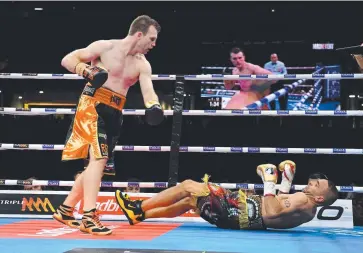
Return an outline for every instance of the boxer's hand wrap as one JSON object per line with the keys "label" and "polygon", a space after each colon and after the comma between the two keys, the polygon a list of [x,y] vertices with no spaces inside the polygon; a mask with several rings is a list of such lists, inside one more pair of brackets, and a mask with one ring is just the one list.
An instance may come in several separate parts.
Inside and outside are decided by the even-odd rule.
{"label": "boxer's hand wrap", "polygon": [[146,121],[148,124],[153,126],[158,125],[163,121],[164,117],[164,113],[158,101],[151,101],[147,103],[146,104],[145,117]]}
{"label": "boxer's hand wrap", "polygon": [[292,183],[296,170],[296,165],[293,161],[289,160],[288,160],[281,162],[278,167],[280,168],[279,169],[282,173],[282,178],[281,185],[279,190],[281,193],[288,194],[290,191]]}
{"label": "boxer's hand wrap", "polygon": [[80,76],[84,77],[84,79],[88,81],[92,86],[92,87],[97,89],[99,88],[107,81],[108,77],[108,72],[105,70],[99,67],[95,66],[91,66],[85,63],[81,62],[77,64],[75,68],[75,72]]}
{"label": "boxer's hand wrap", "polygon": [[276,185],[278,178],[278,174],[276,166],[272,164],[262,164],[257,167],[257,173],[261,178],[264,184],[264,196],[275,196],[276,194]]}

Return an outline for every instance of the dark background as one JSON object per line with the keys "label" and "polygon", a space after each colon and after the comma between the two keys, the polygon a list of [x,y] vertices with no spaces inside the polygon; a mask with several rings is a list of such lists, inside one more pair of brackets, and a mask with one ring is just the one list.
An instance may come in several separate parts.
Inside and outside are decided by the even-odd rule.
{"label": "dark background", "polygon": [[[262,66],[268,61],[271,53],[276,52],[287,66],[314,66],[318,63],[329,64],[340,64],[343,56],[334,51],[312,51],[312,43],[334,43],[336,47],[358,45],[363,42],[363,35],[361,27],[362,3],[350,2],[283,2],[279,3],[247,2],[99,2],[11,3],[0,3],[0,60],[8,62],[2,72],[15,73],[67,73],[60,65],[61,58],[72,50],[83,47],[96,40],[122,38],[127,34],[129,25],[136,16],[146,14],[158,20],[162,27],[156,47],[146,56],[152,65],[154,74],[199,74],[203,65],[229,65],[229,51],[234,45],[244,49],[248,61]],[[340,148],[363,148],[361,118],[329,117],[292,117],[278,118],[256,117],[183,117],[182,145],[195,146],[291,147]],[[260,182],[255,172],[256,166],[262,163],[278,163],[286,159],[294,160],[298,166],[296,184],[305,184],[309,174],[316,171],[326,172],[339,185],[346,185],[355,182],[363,185],[362,169],[363,155],[220,154],[181,153],[179,181],[188,178],[199,180],[206,172],[211,173],[214,181],[244,182]],[[82,161],[60,162],[60,151],[8,151],[0,151],[0,178],[23,179],[34,176],[40,179],[72,180],[75,172],[83,167]],[[61,117],[47,116],[28,117],[0,116],[0,143],[63,144],[71,120],[70,116]],[[4,107],[13,106],[17,96],[22,95],[24,102],[53,100],[57,101],[76,100],[84,85],[83,81],[17,80],[0,79],[1,102]],[[123,181],[130,177],[136,177],[143,181],[166,181],[168,175],[169,153],[116,152],[117,175],[112,181]],[[172,118],[168,117],[160,127],[151,127],[145,124],[142,117],[126,116],[119,145],[170,145],[171,126]],[[154,84],[158,93],[167,96],[172,94],[174,82],[162,81]],[[349,92],[360,93],[361,81],[348,80]],[[195,82],[187,83],[187,92],[198,96],[199,85]],[[140,96],[140,88],[136,85],[130,91],[130,97]],[[135,99],[128,99],[127,108],[139,108]],[[36,94],[39,89],[44,91],[43,98]],[[34,7],[43,7],[44,11],[35,11]]]}

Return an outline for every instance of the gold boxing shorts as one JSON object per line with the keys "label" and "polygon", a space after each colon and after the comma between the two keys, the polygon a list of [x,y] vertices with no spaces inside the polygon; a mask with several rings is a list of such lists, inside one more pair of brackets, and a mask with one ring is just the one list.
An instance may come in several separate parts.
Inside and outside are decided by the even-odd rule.
{"label": "gold boxing shorts", "polygon": [[114,149],[119,138],[122,124],[123,121],[122,110],[126,101],[125,97],[108,89],[103,87],[96,89],[87,84],[85,87],[79,100],[75,115],[69,129],[62,155],[62,161],[81,159],[85,159],[89,155],[97,159],[104,158],[112,158]]}

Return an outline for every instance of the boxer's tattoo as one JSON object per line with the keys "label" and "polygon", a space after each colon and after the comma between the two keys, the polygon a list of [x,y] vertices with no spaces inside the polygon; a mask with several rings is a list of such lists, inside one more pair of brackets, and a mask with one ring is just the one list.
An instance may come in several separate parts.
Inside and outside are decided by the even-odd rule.
{"label": "boxer's tattoo", "polygon": [[291,206],[291,202],[290,204],[289,200],[285,200],[284,202],[286,207],[287,207],[287,208]]}

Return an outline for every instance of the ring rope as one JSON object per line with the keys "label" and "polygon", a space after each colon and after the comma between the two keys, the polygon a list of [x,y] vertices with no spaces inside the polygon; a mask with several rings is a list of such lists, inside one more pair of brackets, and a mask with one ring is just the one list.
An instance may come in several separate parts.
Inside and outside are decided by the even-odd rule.
{"label": "ring rope", "polygon": [[268,103],[284,95],[289,91],[290,91],[294,88],[303,83],[305,83],[306,80],[300,80],[298,81],[293,83],[293,84],[285,86],[285,87],[279,90],[268,95],[263,98],[248,105],[244,108],[243,109],[245,110],[259,108],[263,105]]}
{"label": "ring rope", "polygon": [[[231,69],[231,70],[235,68],[233,67],[226,67],[214,66],[216,67],[210,66],[204,66],[200,67],[203,69],[214,70],[218,70]],[[307,69],[311,70],[317,68],[312,66],[305,67],[301,67],[297,66],[298,67],[286,67],[286,69],[295,69],[293,70]]]}
{"label": "ring rope", "polygon": [[[287,85],[283,88],[264,97],[263,98],[252,103],[243,108],[244,109],[253,109],[260,108],[262,105],[267,104],[276,99],[284,95],[288,92],[292,90],[298,86],[306,82],[306,79],[302,79],[289,85]],[[316,75],[325,68],[321,68],[312,73],[312,75]],[[318,82],[319,82],[322,80],[320,79]]]}
{"label": "ring rope", "polygon": [[[74,181],[47,180],[28,180],[0,179],[0,185],[15,186],[51,186],[70,187],[74,185]],[[142,188],[168,188],[168,182],[115,182],[105,181],[100,183],[100,187],[121,188],[125,188],[129,186],[134,186]],[[241,189],[250,190],[263,189],[264,185],[262,184],[233,183],[216,183],[224,188],[229,189]],[[337,186],[338,191],[343,192],[348,192],[363,193],[363,187],[353,186]],[[307,185],[292,185],[291,189],[299,191],[304,189]],[[276,184],[278,190],[281,185]]]}
{"label": "ring rope", "polygon": [[[245,153],[258,153],[281,154],[326,154],[359,155],[363,155],[363,149],[335,148],[295,148],[273,147],[225,147],[203,146],[180,146],[179,151],[189,153],[238,153],[236,154]],[[46,151],[55,150],[63,150],[64,145],[60,144],[16,144],[0,143],[0,150],[48,150]],[[122,145],[117,145],[114,150],[117,151],[149,152],[170,152],[170,146],[144,146]]]}
{"label": "ring rope", "polygon": [[303,105],[306,100],[307,99],[312,95],[313,91],[317,89],[319,84],[320,84],[321,80],[321,79],[317,81],[316,81],[312,88],[303,96],[302,96],[301,100],[297,103],[293,109],[294,110],[298,110]]}
{"label": "ring rope", "polygon": [[[322,97],[321,95],[320,97],[321,90],[322,92],[323,87],[321,87],[318,91],[313,99],[311,104],[310,104],[308,109],[311,110],[313,110],[314,109],[314,105],[316,110],[317,108],[318,110]],[[319,99],[319,100],[317,103],[316,100]]]}
{"label": "ring rope", "polygon": [[[341,110],[326,110],[328,111],[304,110],[297,111],[289,110],[279,110],[275,111],[265,110],[183,110],[183,115],[186,116],[359,116],[363,116],[363,110],[347,110],[349,111]],[[0,109],[0,114],[7,115],[31,116],[46,115],[58,115],[75,114],[76,108],[29,108],[31,109],[17,108],[5,107]],[[145,115],[145,110],[131,109],[123,109],[123,115]],[[173,115],[173,110],[165,110],[164,113],[165,116],[169,116]]]}
{"label": "ring rope", "polygon": [[[196,81],[203,80],[269,80],[285,80],[308,79],[333,79],[337,80],[342,79],[363,79],[363,73],[345,73],[343,74],[290,74],[282,75],[284,74],[260,75],[230,75],[216,74],[188,75],[180,76],[187,80],[192,80]],[[0,79],[56,79],[79,80],[84,79],[76,74],[54,74],[32,73],[0,73]],[[157,74],[152,75],[152,80],[176,80],[177,75]]]}
{"label": "ring rope", "polygon": [[316,102],[315,109],[317,109],[322,101],[322,95],[317,103]]}

